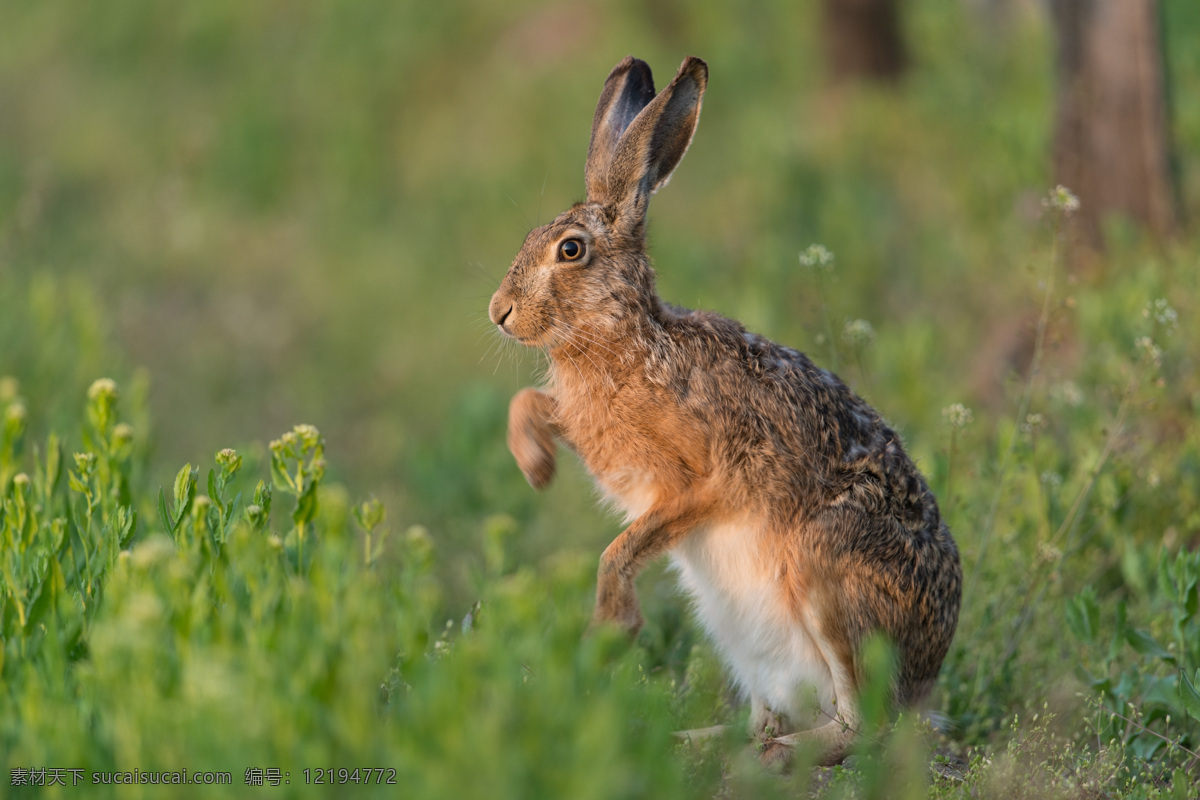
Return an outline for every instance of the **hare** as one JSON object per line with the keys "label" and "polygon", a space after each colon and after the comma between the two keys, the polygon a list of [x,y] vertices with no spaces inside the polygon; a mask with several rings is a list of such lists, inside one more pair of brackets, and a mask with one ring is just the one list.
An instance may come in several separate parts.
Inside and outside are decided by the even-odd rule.
{"label": "hare", "polygon": [[882,632],[895,646],[898,667],[892,696],[899,707],[919,704],[931,689],[955,631],[962,591],[958,551],[927,484],[884,419],[836,377],[795,350],[779,345],[718,314],[681,308],[659,299],[644,240],[648,200],[669,178],[693,140],[708,76],[706,62],[689,56],[667,88],[656,95],[647,63],[628,56],[608,75],[594,117],[585,170],[587,198],[529,234],[489,305],[489,318],[505,336],[549,353],[547,387],[522,389],[510,402],[507,444],[531,486],[541,489],[554,477],[556,439],[576,450],[605,496],[625,515],[628,525],[600,556],[594,619],[636,632],[642,623],[633,579],[650,560],[668,553],[700,620],[750,704],[752,733],[763,738],[763,761],[786,760],[792,746],[808,742],[826,765],[839,762],[853,742],[859,715],[855,692],[862,675],[859,647],[872,632]]}

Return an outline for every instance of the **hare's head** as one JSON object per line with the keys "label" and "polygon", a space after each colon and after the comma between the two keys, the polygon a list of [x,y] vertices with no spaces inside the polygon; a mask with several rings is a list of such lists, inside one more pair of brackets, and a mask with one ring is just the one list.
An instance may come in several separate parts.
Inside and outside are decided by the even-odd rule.
{"label": "hare's head", "polygon": [[646,63],[628,56],[610,72],[596,110],[585,170],[587,201],[573,206],[547,225],[532,230],[490,303],[488,316],[503,332],[530,346],[553,348],[611,328],[625,317],[649,310],[654,298],[654,277],[645,254],[644,231],[649,197],[666,183],[686,151],[694,133],[707,80],[707,65],[695,57],[686,58],[670,85],[655,96],[651,72]]}

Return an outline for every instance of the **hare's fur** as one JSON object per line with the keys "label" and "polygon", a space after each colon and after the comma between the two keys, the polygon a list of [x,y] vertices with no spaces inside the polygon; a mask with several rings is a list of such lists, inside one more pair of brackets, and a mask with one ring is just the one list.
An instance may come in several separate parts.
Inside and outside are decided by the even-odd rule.
{"label": "hare's fur", "polygon": [[531,484],[540,489],[554,476],[556,437],[572,447],[629,524],[600,557],[595,618],[636,630],[642,624],[633,579],[647,561],[668,553],[703,625],[750,701],[755,733],[767,732],[764,761],[785,757],[792,744],[812,742],[825,763],[840,760],[852,740],[858,717],[859,648],[867,635],[881,630],[897,648],[898,668],[893,696],[899,705],[920,704],[932,686],[955,630],[961,593],[961,571],[956,548],[928,487],[889,426],[842,382],[797,351],[776,344],[717,314],[678,308],[658,298],[645,248],[644,221],[649,196],[667,180],[692,139],[708,72],[700,59],[688,58],[671,84],[656,96],[646,64],[629,57],[610,74],[597,109],[586,171],[588,198],[530,234],[492,301],[489,315],[505,334],[550,352],[547,386],[519,391],[510,406],[509,446]]}

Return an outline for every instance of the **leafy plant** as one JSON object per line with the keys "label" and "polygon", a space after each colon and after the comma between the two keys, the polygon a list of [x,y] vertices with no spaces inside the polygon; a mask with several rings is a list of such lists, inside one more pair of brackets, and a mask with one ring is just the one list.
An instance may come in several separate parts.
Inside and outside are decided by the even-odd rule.
{"label": "leafy plant", "polygon": [[1153,631],[1130,624],[1127,600],[1117,601],[1108,624],[1102,624],[1102,610],[1096,591],[1089,586],[1067,601],[1065,617],[1070,632],[1089,649],[1090,660],[1080,666],[1080,676],[1099,697],[1092,723],[1099,741],[1116,743],[1135,759],[1165,769],[1174,765],[1189,769],[1200,765],[1200,698],[1194,677],[1200,669],[1200,552],[1164,553],[1160,554],[1145,607],[1159,628],[1157,635],[1170,637],[1164,646]]}

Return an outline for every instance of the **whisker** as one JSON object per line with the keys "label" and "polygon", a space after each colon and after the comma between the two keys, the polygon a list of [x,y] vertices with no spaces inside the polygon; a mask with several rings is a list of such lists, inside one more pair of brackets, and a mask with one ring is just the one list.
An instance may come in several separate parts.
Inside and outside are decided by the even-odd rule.
{"label": "whisker", "polygon": [[620,355],[615,351],[596,338],[585,331],[567,323],[563,323],[568,331],[575,337],[576,341],[582,341],[605,351],[616,359],[620,359]]}
{"label": "whisker", "polygon": [[561,320],[557,320],[556,328],[564,338],[581,350],[588,358],[599,373],[605,376],[608,384],[612,385],[612,378],[592,356],[584,345],[589,344],[606,351],[615,358],[619,358],[617,354],[605,345],[594,339],[585,332]]}
{"label": "whisker", "polygon": [[538,210],[537,214],[538,226],[540,226],[540,219],[546,184],[548,177],[549,168],[547,168],[544,177],[541,192],[539,196]]}
{"label": "whisker", "polygon": [[[521,358],[523,354],[524,348],[515,347],[518,343],[501,335],[501,352],[508,357],[509,362],[513,365],[514,374],[518,373],[520,368]],[[500,364],[503,363],[503,359],[497,359],[497,363],[493,372],[494,376],[498,372]]]}
{"label": "whisker", "polygon": [[[560,320],[561,324],[565,325],[573,331],[584,338],[588,342],[601,349],[605,350],[615,358],[620,358],[620,354],[608,347],[600,340],[589,334],[585,330],[572,325],[563,320]],[[580,308],[580,306],[573,304],[569,301],[560,300],[559,303],[569,308]]]}
{"label": "whisker", "polygon": [[492,285],[498,286],[500,282],[481,262],[469,262],[462,270],[463,274],[475,278],[479,278],[483,279]]}
{"label": "whisker", "polygon": [[487,285],[485,290],[471,295],[472,299],[478,301],[481,306],[485,307],[489,304],[492,297],[502,281],[495,278],[495,276],[488,272],[482,263],[478,262],[473,262],[469,265],[473,268],[470,272],[472,279],[481,280]]}
{"label": "whisker", "polygon": [[[526,224],[528,224],[528,218],[515,201],[506,191],[505,195],[513,206],[523,218]],[[530,227],[537,227],[536,225]]]}
{"label": "whisker", "polygon": [[[580,332],[573,330],[568,326],[562,326],[561,321],[555,330],[569,343],[574,345],[584,357],[588,359],[594,369],[603,379],[608,388],[615,390],[615,384],[609,370],[605,370],[602,365],[595,360],[585,347],[581,345],[579,340]],[[584,381],[586,387],[588,383],[580,370],[580,376]],[[569,353],[564,352],[565,356],[570,357]]]}
{"label": "whisker", "polygon": [[[496,340],[494,338],[489,341],[487,348],[480,358],[476,365],[483,362],[483,361],[491,356],[492,352],[497,346]],[[479,339],[476,342],[477,347],[480,343]]]}
{"label": "whisker", "polygon": [[[561,350],[562,358],[573,367],[578,375],[584,391],[584,397],[589,407],[589,414],[594,413],[597,400],[593,395],[591,382],[587,378],[579,364],[567,350]],[[572,338],[569,330],[564,330],[561,326],[561,321],[553,322],[546,330],[552,333],[557,333],[569,343],[574,344],[578,348],[578,343]],[[598,366],[592,361],[593,367],[600,371]],[[585,350],[579,348],[584,355],[588,355]]]}
{"label": "whisker", "polygon": [[503,338],[499,336],[494,336],[486,351],[480,358],[478,363],[482,363],[486,359],[490,358],[495,353],[498,357],[503,350],[504,344]]}

